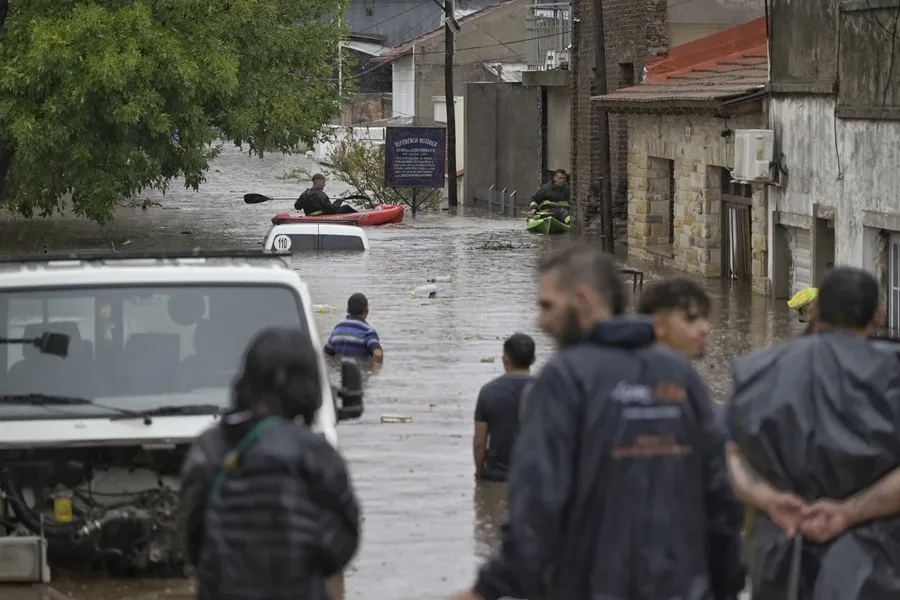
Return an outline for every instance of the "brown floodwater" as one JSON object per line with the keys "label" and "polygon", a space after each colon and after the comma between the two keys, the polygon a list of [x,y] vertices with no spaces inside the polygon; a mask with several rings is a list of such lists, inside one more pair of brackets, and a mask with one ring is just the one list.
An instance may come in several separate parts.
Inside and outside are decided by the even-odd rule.
{"label": "brown floodwater", "polygon": [[[341,309],[350,293],[365,292],[371,303],[371,321],[378,331],[387,354],[383,368],[367,380],[366,412],[359,421],[340,425],[341,447],[349,462],[365,516],[362,547],[346,574],[346,598],[440,599],[471,582],[477,566],[495,545],[505,509],[504,486],[474,484],[471,460],[472,414],[479,387],[502,372],[500,359],[503,338],[518,330],[534,336],[538,347],[539,367],[553,352],[552,342],[536,329],[535,265],[542,254],[567,240],[527,234],[520,220],[436,211],[408,217],[403,224],[367,229],[372,249],[362,254],[308,254],[291,258],[292,265],[309,283],[315,302],[339,308],[317,316],[321,337],[343,316]],[[259,247],[275,211],[289,210],[292,200],[249,206],[241,198],[247,191],[294,199],[303,186],[277,179],[287,168],[312,165],[306,158],[269,155],[263,161],[229,147],[215,164],[199,193],[173,188],[166,197],[147,195],[163,204],[148,209],[122,208],[115,223],[104,228],[76,219],[58,217],[21,222],[0,214],[0,253],[37,252],[46,244],[50,251],[113,247],[126,250]],[[802,328],[783,306],[714,279],[705,282],[716,303],[708,355],[698,364],[716,399],[726,394],[731,358],[797,334]],[[147,600],[191,597],[190,583],[183,581],[109,580],[95,576],[81,577],[67,573],[56,577],[50,588],[77,600]],[[451,276],[452,283],[440,283],[436,299],[411,298],[408,292],[432,276]],[[386,414],[410,417],[409,423],[385,424],[379,419]],[[647,281],[666,274],[632,262],[647,271]],[[347,188],[330,181],[328,191],[335,194]],[[42,596],[19,590],[23,600]],[[2,590],[3,598],[13,599],[11,590]]]}

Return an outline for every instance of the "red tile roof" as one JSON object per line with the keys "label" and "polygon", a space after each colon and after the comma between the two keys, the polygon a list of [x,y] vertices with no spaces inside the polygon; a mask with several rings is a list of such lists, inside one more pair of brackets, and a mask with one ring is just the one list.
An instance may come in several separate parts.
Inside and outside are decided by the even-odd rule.
{"label": "red tile roof", "polygon": [[[379,56],[372,61],[374,63],[380,63],[391,62],[411,52],[415,46],[437,37],[439,35],[443,35],[444,30],[444,26],[442,25],[437,28],[414,39],[394,47],[389,51]],[[482,18],[516,1],[517,0],[499,0],[498,4],[493,5],[471,13],[457,19],[457,23],[462,26]]]}
{"label": "red tile roof", "polygon": [[718,108],[725,101],[756,93],[764,89],[768,81],[768,55],[765,19],[760,18],[743,25],[671,49],[666,57],[647,60],[647,76],[644,83],[591,99],[600,105],[612,110],[630,111],[643,109],[676,108]]}

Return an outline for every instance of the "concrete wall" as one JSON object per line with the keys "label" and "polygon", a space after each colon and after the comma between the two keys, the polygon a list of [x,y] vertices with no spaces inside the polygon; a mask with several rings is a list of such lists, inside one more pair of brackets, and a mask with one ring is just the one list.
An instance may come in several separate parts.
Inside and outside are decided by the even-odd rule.
{"label": "concrete wall", "polygon": [[670,47],[678,46],[719,32],[732,27],[749,22],[766,14],[764,0],[720,0],[682,1],[670,2],[668,13]]}
{"label": "concrete wall", "polygon": [[777,150],[784,153],[789,172],[781,188],[772,188],[772,196],[783,221],[795,220],[797,225],[812,229],[813,218],[833,210],[836,245],[835,264],[858,266],[878,272],[886,233],[900,231],[900,121],[848,120],[834,119],[835,101],[834,96],[775,96],[772,102],[772,126],[775,130]]}
{"label": "concrete wall", "polygon": [[[629,147],[628,160],[629,194],[627,228],[629,256],[671,266],[684,271],[710,277],[721,276],[721,244],[722,236],[721,167],[733,168],[733,137],[723,137],[724,122],[719,118],[699,115],[683,116],[640,116],[629,117]],[[768,214],[765,188],[753,189],[751,205],[751,272],[753,290],[764,294],[768,289]],[[728,126],[733,129],[764,128],[767,118],[761,111],[755,114],[729,119]],[[674,238],[669,246],[669,170],[667,161],[674,161],[675,188]]]}
{"label": "concrete wall", "polygon": [[547,170],[553,170],[561,168],[571,172],[571,89],[567,87],[546,87],[546,94],[547,107],[546,111],[547,123]]}
{"label": "concrete wall", "polygon": [[339,120],[339,125],[354,125],[392,117],[392,101],[391,94],[369,93],[357,93],[352,96],[348,102],[344,104]]}
{"label": "concrete wall", "polygon": [[[454,62],[454,96],[465,95],[466,83],[472,81],[495,81],[495,77],[482,64],[486,62],[522,62],[527,50],[525,25],[528,5],[527,0],[512,0],[486,10],[490,12],[470,21],[461,23],[461,32],[456,36]],[[433,96],[445,96],[444,67],[444,36],[443,32],[416,45],[414,52],[416,69],[416,116],[431,116],[433,112]]]}
{"label": "concrete wall", "polygon": [[499,189],[505,188],[518,191],[518,205],[527,205],[530,198],[541,182],[540,105],[540,89],[512,83],[485,83],[471,82],[466,86],[465,157],[465,197],[469,205],[474,204],[476,188],[494,185]]}

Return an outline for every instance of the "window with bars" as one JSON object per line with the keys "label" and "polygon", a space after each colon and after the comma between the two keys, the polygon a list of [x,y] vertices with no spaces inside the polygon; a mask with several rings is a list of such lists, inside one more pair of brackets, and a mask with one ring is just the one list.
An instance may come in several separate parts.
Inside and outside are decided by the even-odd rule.
{"label": "window with bars", "polygon": [[888,327],[892,332],[900,331],[900,234],[892,234],[889,239],[888,252]]}

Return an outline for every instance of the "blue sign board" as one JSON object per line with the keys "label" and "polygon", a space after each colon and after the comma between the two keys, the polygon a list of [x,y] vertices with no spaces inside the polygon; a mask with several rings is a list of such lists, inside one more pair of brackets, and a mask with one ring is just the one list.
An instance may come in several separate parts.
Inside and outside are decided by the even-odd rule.
{"label": "blue sign board", "polygon": [[385,182],[388,187],[401,188],[443,188],[445,184],[446,168],[446,130],[442,127],[387,127],[385,135]]}

